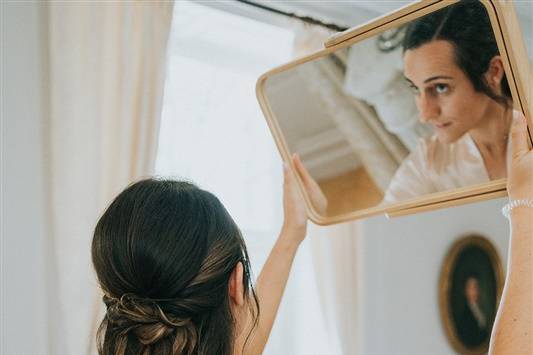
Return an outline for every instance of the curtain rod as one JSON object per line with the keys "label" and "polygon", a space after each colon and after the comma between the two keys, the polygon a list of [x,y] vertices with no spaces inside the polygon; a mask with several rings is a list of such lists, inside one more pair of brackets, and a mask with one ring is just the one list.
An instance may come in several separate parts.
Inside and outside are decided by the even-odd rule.
{"label": "curtain rod", "polygon": [[273,8],[269,7],[265,5],[250,1],[246,0],[235,0],[235,1],[251,6],[267,11],[288,17],[297,19],[307,23],[320,26],[339,32],[341,32],[347,29],[346,27],[342,27],[334,24],[326,23],[311,17],[307,16],[300,16],[293,13],[287,12]]}

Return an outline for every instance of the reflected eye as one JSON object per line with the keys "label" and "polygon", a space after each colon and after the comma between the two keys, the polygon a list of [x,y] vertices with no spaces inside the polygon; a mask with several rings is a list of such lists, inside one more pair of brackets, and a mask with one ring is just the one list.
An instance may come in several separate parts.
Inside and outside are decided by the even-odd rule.
{"label": "reflected eye", "polygon": [[444,84],[436,84],[435,86],[435,90],[438,94],[442,94],[448,92],[448,85]]}
{"label": "reflected eye", "polygon": [[418,95],[419,94],[419,90],[416,86],[412,85],[409,85],[410,88],[412,93],[415,95]]}

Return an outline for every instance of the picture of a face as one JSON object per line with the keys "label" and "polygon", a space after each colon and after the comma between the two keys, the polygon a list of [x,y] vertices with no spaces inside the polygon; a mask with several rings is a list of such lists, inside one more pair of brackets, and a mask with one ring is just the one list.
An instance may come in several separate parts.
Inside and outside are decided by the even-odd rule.
{"label": "picture of a face", "polygon": [[496,102],[482,92],[477,92],[468,77],[456,64],[453,43],[443,40],[434,40],[414,49],[406,50],[404,57],[404,75],[414,94],[420,121],[431,124],[439,140],[445,143],[453,143],[470,130],[482,124],[484,118]]}
{"label": "picture of a face", "polygon": [[476,346],[483,343],[488,339],[489,333],[486,311],[481,301],[481,292],[478,276],[469,276],[466,280],[464,288],[465,305],[457,321],[457,327],[460,338],[462,339],[464,343],[470,346]]}
{"label": "picture of a face", "polygon": [[477,278],[475,277],[469,277],[466,282],[465,285],[465,296],[469,304],[477,304],[479,301],[480,292],[479,287],[479,282]]}

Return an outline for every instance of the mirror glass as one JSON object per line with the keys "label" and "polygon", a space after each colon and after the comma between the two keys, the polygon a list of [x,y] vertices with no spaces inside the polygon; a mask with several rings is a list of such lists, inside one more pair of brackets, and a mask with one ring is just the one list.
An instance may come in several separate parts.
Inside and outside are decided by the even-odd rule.
{"label": "mirror glass", "polygon": [[507,140],[513,104],[504,69],[504,59],[500,56],[487,11],[480,2],[461,1],[396,28],[390,29],[348,46],[339,45],[333,52],[274,72],[267,77],[262,88],[265,100],[280,132],[281,138],[290,154],[297,154],[304,168],[298,170],[301,175],[307,173],[318,183],[328,202],[327,208],[317,211],[321,215],[329,217],[378,206],[384,206],[426,196],[433,193],[482,184],[506,177]]}

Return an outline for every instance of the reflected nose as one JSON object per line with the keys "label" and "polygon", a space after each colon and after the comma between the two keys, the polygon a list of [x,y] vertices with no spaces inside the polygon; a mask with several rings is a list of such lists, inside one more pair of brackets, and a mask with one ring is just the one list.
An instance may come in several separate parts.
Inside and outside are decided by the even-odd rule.
{"label": "reflected nose", "polygon": [[435,120],[439,117],[440,113],[440,107],[434,98],[429,97],[426,95],[421,94],[417,100],[417,106],[419,113],[419,119],[422,123],[426,123]]}

